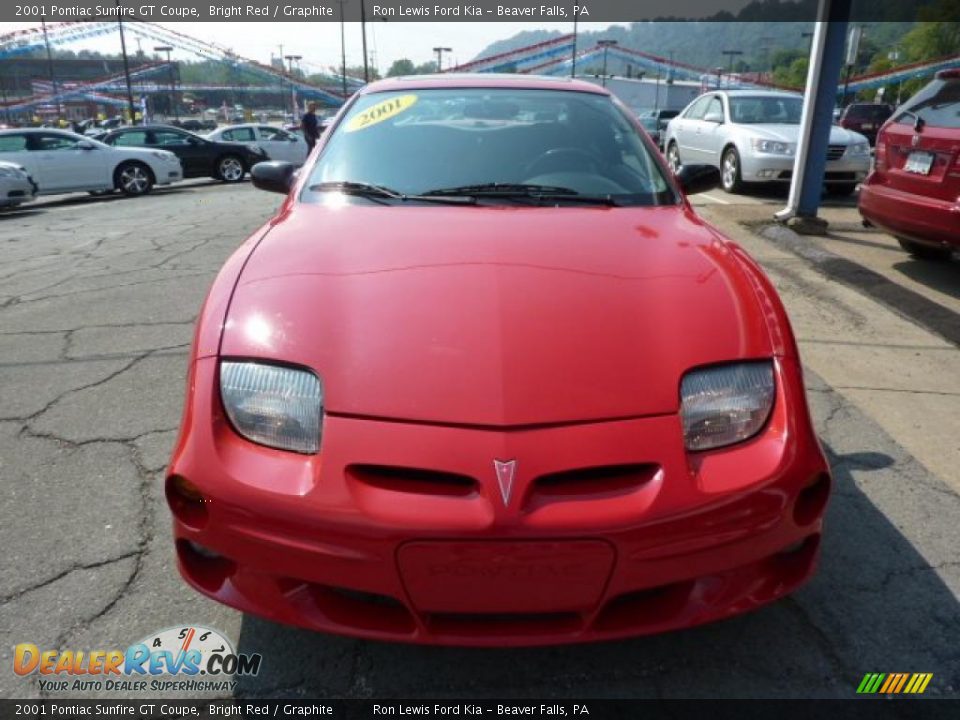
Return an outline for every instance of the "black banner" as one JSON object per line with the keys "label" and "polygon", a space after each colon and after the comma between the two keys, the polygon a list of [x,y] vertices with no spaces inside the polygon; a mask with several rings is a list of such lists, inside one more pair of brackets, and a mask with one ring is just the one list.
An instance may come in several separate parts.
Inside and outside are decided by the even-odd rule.
{"label": "black banner", "polygon": [[960,710],[960,702],[952,700],[894,700],[865,698],[849,700],[820,700],[768,701],[731,700],[716,701],[579,699],[575,700],[468,700],[211,700],[207,701],[142,699],[134,700],[0,700],[0,720],[19,718],[193,718],[206,720],[212,718],[241,718],[248,720],[263,718],[336,718],[340,720],[380,720],[387,718],[406,720],[423,717],[457,720],[477,718],[556,720],[563,718],[634,720],[744,720],[748,718],[775,718],[779,720],[807,720],[812,717],[839,718],[846,720],[909,720],[955,718]]}
{"label": "black banner", "polygon": [[[817,18],[819,0],[557,0],[540,3],[533,0],[370,0],[343,2],[336,0],[178,0],[59,0],[55,2],[5,2],[0,5],[0,21],[105,21],[109,20],[266,22],[293,21],[336,22],[345,21],[430,22],[563,22],[567,21],[620,22],[655,20],[675,20],[769,22],[811,21]],[[959,20],[960,12],[949,0],[853,0],[851,20],[858,22],[937,20]]]}

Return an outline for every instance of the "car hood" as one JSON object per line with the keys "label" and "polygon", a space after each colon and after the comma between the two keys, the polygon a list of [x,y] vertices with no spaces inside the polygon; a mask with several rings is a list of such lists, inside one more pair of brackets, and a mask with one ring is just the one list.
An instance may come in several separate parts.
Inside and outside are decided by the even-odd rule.
{"label": "car hood", "polygon": [[696,365],[771,355],[768,331],[748,276],[728,246],[692,213],[680,207],[642,208],[368,207],[355,205],[337,208],[300,203],[283,217],[255,250],[239,278],[224,327],[221,355],[265,359],[311,367],[323,378],[327,412],[433,422],[505,427],[676,413],[682,373]]}
{"label": "car hood", "polygon": [[[783,142],[796,143],[799,137],[800,126],[796,124],[758,124],[756,125],[745,125],[739,126],[746,135]],[[839,126],[832,125],[830,131],[829,144],[849,144],[857,142],[864,142],[865,138],[857,133],[845,129]]]}

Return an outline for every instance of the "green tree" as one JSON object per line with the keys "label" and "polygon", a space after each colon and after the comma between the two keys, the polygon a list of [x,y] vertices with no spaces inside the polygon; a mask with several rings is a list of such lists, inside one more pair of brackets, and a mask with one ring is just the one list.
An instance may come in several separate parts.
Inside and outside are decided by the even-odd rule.
{"label": "green tree", "polygon": [[416,70],[414,63],[410,60],[406,58],[401,58],[394,61],[388,70],[386,74],[387,77],[392,77],[412,75],[415,74]]}
{"label": "green tree", "polygon": [[789,66],[782,66],[775,68],[773,77],[776,84],[788,87],[799,88],[805,87],[809,63],[807,57],[799,57],[791,62]]}

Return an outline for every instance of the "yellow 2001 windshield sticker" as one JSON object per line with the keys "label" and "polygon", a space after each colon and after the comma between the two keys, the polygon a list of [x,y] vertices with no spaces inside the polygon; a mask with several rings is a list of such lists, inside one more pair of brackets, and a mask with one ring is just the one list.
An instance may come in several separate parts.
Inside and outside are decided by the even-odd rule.
{"label": "yellow 2001 windshield sticker", "polygon": [[346,125],[345,132],[351,132],[363,129],[393,117],[408,109],[417,102],[418,96],[414,94],[408,94],[395,97],[376,104],[354,116]]}

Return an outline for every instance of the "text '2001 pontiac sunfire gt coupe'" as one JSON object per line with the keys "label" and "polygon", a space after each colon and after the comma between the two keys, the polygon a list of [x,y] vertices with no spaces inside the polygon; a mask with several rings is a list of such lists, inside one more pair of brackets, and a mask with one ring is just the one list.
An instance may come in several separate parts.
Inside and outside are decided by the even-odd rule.
{"label": "text '2001 pontiac sunfire gt coupe'", "polygon": [[630,113],[602,88],[573,80],[447,75],[375,82],[354,96],[298,174],[289,163],[260,163],[252,172],[256,186],[288,195],[275,217],[252,235],[223,266],[202,309],[192,352],[183,422],[166,480],[180,572],[194,589],[240,610],[321,631],[388,640],[457,645],[530,645],[608,639],[685,627],[741,613],[782,597],[809,579],[815,565],[831,478],[809,418],[797,350],[786,314],[770,282],[745,252],[696,216],[684,196],[718,184],[718,169],[686,164],[674,177]]}

